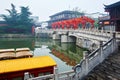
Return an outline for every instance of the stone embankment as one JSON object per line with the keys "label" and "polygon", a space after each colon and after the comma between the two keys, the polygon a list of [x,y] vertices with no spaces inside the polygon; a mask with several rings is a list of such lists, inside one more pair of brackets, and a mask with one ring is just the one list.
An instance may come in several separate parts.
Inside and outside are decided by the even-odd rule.
{"label": "stone embankment", "polygon": [[86,80],[120,80],[120,49],[119,47],[119,51],[114,53],[115,54],[110,55],[107,59],[103,60],[105,61],[99,65],[90,73],[89,74],[85,79]]}
{"label": "stone embankment", "polygon": [[0,38],[24,38],[35,37],[33,35],[27,34],[0,34]]}

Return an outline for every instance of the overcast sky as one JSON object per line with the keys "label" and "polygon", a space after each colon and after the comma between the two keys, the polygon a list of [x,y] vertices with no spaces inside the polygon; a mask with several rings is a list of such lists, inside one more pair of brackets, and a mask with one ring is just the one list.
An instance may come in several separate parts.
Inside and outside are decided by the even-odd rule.
{"label": "overcast sky", "polygon": [[16,7],[17,10],[19,10],[19,7],[22,6],[29,6],[30,10],[34,16],[39,16],[39,20],[42,21],[49,20],[49,16],[54,14],[58,12],[60,12],[66,10],[73,10],[73,8],[78,7],[80,9],[82,10],[80,11],[85,11],[86,13],[90,13],[99,12],[104,13],[104,6],[103,4],[107,5],[120,1],[120,0],[0,0],[0,14],[5,14],[3,13],[7,14],[7,11],[6,13],[5,9],[9,9],[11,8],[10,4],[13,3]]}

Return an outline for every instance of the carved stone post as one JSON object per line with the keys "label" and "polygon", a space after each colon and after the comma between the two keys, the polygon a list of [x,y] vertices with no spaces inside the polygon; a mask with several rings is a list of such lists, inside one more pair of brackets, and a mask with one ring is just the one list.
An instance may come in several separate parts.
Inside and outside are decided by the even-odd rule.
{"label": "carved stone post", "polygon": [[114,50],[117,50],[116,37],[116,33],[114,31],[113,35],[112,48],[112,52],[114,52]]}
{"label": "carved stone post", "polygon": [[84,51],[83,54],[83,59],[86,59],[88,55],[88,51]]}
{"label": "carved stone post", "polygon": [[100,62],[102,62],[104,58],[103,57],[104,53],[103,52],[103,41],[100,41],[100,56],[101,54]]}
{"label": "carved stone post", "polygon": [[26,80],[30,78],[29,73],[30,72],[25,72],[24,75],[24,80]]}
{"label": "carved stone post", "polygon": [[54,76],[55,74],[54,80],[59,80],[58,73],[58,68],[56,67],[54,67]]}
{"label": "carved stone post", "polygon": [[84,51],[83,54],[83,59],[85,59],[85,74],[89,73],[88,72],[88,65],[89,61],[88,60],[88,51]]}

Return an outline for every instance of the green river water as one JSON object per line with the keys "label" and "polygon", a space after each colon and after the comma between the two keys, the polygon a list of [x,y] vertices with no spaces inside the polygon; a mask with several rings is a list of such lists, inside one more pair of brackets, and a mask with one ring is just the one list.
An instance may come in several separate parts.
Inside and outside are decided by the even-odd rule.
{"label": "green river water", "polygon": [[55,41],[51,39],[45,38],[47,39],[43,38],[1,38],[0,41],[0,49],[4,49],[15,48],[13,49],[19,48],[23,48],[27,47],[30,48],[31,51],[33,51],[34,56],[41,56],[48,55],[52,57],[56,62],[58,67],[59,72],[67,71],[71,70],[73,66],[80,62],[80,61],[82,57],[83,49],[80,48],[75,45],[75,43],[62,43],[59,41]]}

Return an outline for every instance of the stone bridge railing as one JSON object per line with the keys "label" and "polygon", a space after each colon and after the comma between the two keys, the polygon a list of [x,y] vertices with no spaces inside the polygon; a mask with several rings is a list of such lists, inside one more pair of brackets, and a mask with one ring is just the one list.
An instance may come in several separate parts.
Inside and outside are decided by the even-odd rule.
{"label": "stone bridge railing", "polygon": [[96,50],[89,54],[85,51],[84,53],[84,57],[83,60],[81,60],[80,64],[76,65],[74,68],[74,69],[76,73],[76,80],[84,78],[87,74],[93,70],[93,68],[94,68],[102,62],[104,61],[102,60],[105,60],[111,53],[115,52],[116,49],[117,51],[117,45],[115,37],[115,33],[113,37],[114,38],[112,38],[104,44],[101,42],[100,47],[101,48],[96,49]]}
{"label": "stone bridge railing", "polygon": [[108,40],[112,35],[113,32],[116,33],[116,39],[120,40],[120,32],[108,31],[101,30],[93,29],[79,29],[75,30],[71,29],[63,29],[65,30],[61,29],[50,29],[46,30],[36,30],[35,32],[36,34],[43,33],[49,33],[54,34],[52,33],[57,32],[62,34],[63,33],[70,32],[74,33],[78,33],[86,35],[96,36],[98,37],[102,37],[105,39],[103,40]]}
{"label": "stone bridge railing", "polygon": [[79,32],[74,32],[76,33],[72,32],[69,32],[69,36],[76,36],[74,37],[79,38],[80,37],[94,40],[103,41],[108,41],[110,38],[110,36],[97,35],[93,34],[88,34],[90,33],[87,34]]}
{"label": "stone bridge railing", "polygon": [[[101,43],[99,48],[92,52],[93,53],[88,54],[87,50],[86,52],[85,50],[83,56],[84,54],[84,56],[82,60],[81,60],[79,64],[77,64],[74,68],[73,67],[74,71],[73,70],[71,71],[60,73],[58,73],[58,69],[55,69],[55,70],[54,74],[53,74],[42,76],[37,77],[33,78],[29,78],[29,77],[25,80],[42,80],[46,79],[50,80],[48,79],[52,80],[50,79],[55,80],[80,80],[84,78],[86,75],[87,77],[87,74],[93,70],[96,66],[103,62],[103,60],[105,60],[109,55],[117,50],[117,45],[115,35],[114,33],[113,36],[110,40],[103,44],[102,40],[100,43]],[[26,75],[30,75],[29,74],[25,74],[25,76],[26,78]]]}
{"label": "stone bridge railing", "polygon": [[[58,69],[56,67],[55,70],[54,74],[53,74],[42,76],[37,77],[33,78],[23,79],[26,80],[76,80],[74,79],[73,79],[74,71],[73,70],[65,72],[59,73],[58,74]],[[26,75],[28,75],[27,73]]]}

